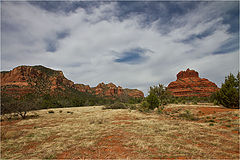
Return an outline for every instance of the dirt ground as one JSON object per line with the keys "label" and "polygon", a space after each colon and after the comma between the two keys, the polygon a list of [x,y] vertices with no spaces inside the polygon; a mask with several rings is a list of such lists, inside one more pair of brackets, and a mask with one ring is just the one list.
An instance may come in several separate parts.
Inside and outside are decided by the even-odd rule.
{"label": "dirt ground", "polygon": [[[141,113],[140,111],[124,109],[114,110],[102,110],[102,106],[66,108],[61,108],[37,111],[29,113],[29,115],[39,115],[38,117],[34,117],[22,120],[1,121],[1,158],[4,159],[129,159],[227,159],[239,159],[239,111],[235,109],[229,109],[209,104],[200,104],[198,105],[169,105],[164,108],[162,112]],[[49,110],[54,111],[54,113],[49,113]]]}

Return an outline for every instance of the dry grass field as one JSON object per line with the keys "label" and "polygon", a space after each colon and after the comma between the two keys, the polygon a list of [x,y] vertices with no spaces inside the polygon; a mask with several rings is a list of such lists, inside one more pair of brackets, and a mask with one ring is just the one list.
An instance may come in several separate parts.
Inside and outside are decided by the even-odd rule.
{"label": "dry grass field", "polygon": [[[113,110],[102,110],[102,106],[70,108],[61,108],[36,111],[28,114],[38,114],[38,117],[21,120],[1,121],[1,158],[4,159],[116,159],[128,159],[224,159],[239,159],[239,110],[227,109],[216,106],[212,106],[209,104],[201,104],[199,105],[169,105],[165,107],[162,113],[152,112],[154,113],[142,113],[138,111],[125,109]],[[55,113],[49,113],[50,110]]]}

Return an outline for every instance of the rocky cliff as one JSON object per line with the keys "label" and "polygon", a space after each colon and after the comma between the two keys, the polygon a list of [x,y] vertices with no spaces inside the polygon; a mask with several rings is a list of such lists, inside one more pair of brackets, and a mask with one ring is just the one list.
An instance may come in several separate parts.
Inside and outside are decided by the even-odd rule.
{"label": "rocky cliff", "polygon": [[198,72],[197,72],[194,70],[187,69],[186,71],[182,71],[177,74],[177,80],[173,82],[170,83],[167,88],[170,92],[171,90],[172,95],[177,96],[186,96],[184,97],[190,96],[194,96],[203,97],[210,96],[210,95],[218,90],[218,88],[216,84],[204,78],[200,78]]}
{"label": "rocky cliff", "polygon": [[1,92],[4,93],[8,94],[21,95],[27,93],[52,93],[58,90],[63,90],[63,92],[66,88],[70,88],[75,84],[71,81],[65,78],[62,72],[63,71],[58,71],[54,70],[41,66],[19,66],[10,71],[5,71],[1,72]]}
{"label": "rocky cliff", "polygon": [[120,86],[116,86],[116,85],[112,83],[104,84],[103,82],[101,83],[100,83],[95,87],[92,88],[92,93],[96,94],[97,95],[108,97],[116,97],[127,96],[136,98],[140,98],[144,97],[144,95],[142,91],[135,89],[124,89]]}
{"label": "rocky cliff", "polygon": [[140,97],[144,97],[143,92],[136,89],[123,89],[119,85],[118,87],[112,83],[107,84],[101,83],[96,86],[92,88],[88,85],[80,84],[75,84],[64,76],[62,71],[58,71],[47,68],[43,66],[19,66],[10,71],[5,71],[1,72],[1,93],[9,94],[14,95],[23,95],[27,93],[33,93],[44,94],[48,93],[53,94],[57,94],[60,92],[62,93],[67,91],[71,91],[75,90],[75,91],[87,93],[103,97],[112,97],[116,98],[121,96],[125,94],[130,97],[134,97],[136,98]]}

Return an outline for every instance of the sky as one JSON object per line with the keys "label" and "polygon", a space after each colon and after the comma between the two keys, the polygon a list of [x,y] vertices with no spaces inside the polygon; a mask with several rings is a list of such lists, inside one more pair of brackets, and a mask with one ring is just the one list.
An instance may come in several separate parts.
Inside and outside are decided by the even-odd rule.
{"label": "sky", "polygon": [[215,83],[220,87],[226,76],[232,73],[236,75],[239,70],[239,1],[233,1],[229,2],[223,1],[206,2],[186,1],[173,2],[171,1],[131,2],[123,1],[107,2],[51,1],[28,1],[16,2],[6,1],[1,3],[1,70],[11,70],[17,66],[22,65],[41,65],[58,70],[62,70],[66,78],[71,79],[74,83],[89,84],[92,88],[101,82],[108,83],[112,82],[117,85],[127,88],[136,88],[142,90],[146,96],[150,86],[161,84],[167,86],[171,81],[175,81],[177,73],[188,68],[198,71],[201,78],[206,78]]}

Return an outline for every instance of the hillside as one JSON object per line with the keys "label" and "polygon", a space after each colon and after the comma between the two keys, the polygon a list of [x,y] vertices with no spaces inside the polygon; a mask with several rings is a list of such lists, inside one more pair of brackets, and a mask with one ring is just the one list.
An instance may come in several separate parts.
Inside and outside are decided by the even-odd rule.
{"label": "hillside", "polygon": [[75,84],[70,80],[65,77],[62,71],[58,71],[42,66],[19,66],[10,71],[5,71],[1,72],[1,93],[3,94],[19,96],[29,93],[35,93],[40,95],[49,94],[53,95],[62,94],[68,94],[74,92],[80,92],[98,96],[105,98],[110,98],[114,99],[119,98],[125,96],[135,98],[144,98],[143,92],[136,89],[124,89],[120,86],[116,87],[116,85],[112,83],[107,84],[101,83],[95,87],[90,87],[89,85],[79,84]]}

